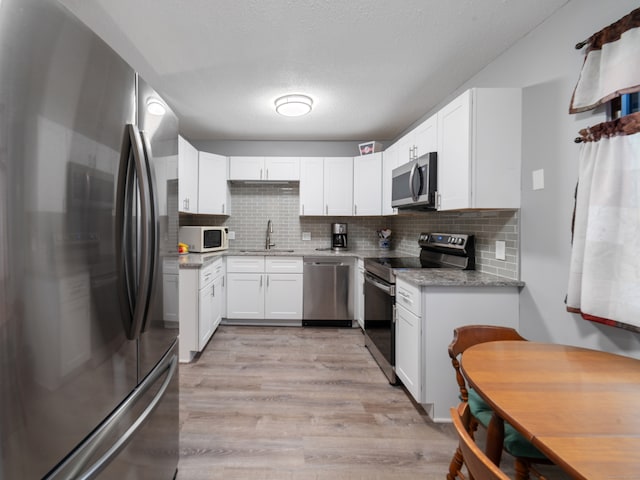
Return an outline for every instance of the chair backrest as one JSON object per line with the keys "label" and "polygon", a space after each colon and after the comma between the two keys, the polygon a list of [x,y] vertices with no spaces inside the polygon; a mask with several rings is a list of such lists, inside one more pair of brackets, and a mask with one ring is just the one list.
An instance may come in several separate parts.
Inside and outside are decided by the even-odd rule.
{"label": "chair backrest", "polygon": [[461,452],[470,477],[476,480],[510,480],[508,476],[493,463],[489,459],[473,440],[469,433],[469,427],[471,419],[471,414],[467,402],[462,402],[457,409],[452,407],[450,411],[454,426],[457,433]]}
{"label": "chair backrest", "polygon": [[461,371],[458,357],[468,348],[477,344],[493,341],[511,340],[520,341],[527,341],[524,337],[520,336],[516,330],[512,328],[488,325],[468,325],[454,329],[454,337],[448,348],[449,355],[456,373],[456,379],[460,390],[461,400],[465,403],[468,399],[468,393],[466,383]]}

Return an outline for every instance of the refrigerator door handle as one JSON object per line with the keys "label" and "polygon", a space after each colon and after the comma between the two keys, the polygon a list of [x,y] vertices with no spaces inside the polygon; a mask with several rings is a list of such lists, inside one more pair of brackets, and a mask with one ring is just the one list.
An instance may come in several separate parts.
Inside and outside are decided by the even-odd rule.
{"label": "refrigerator door handle", "polygon": [[158,255],[159,251],[158,242],[159,235],[158,230],[158,212],[156,192],[155,178],[152,174],[150,162],[153,157],[150,143],[145,131],[140,131],[140,134],[143,151],[143,161],[146,172],[145,178],[149,195],[149,207],[148,211],[149,219],[148,253],[149,257],[149,280],[146,292],[141,293],[140,298],[145,302],[145,310],[142,323],[140,327],[139,333],[145,332],[146,328],[150,303],[153,290],[153,282],[155,277],[158,261]]}
{"label": "refrigerator door handle", "polygon": [[149,253],[152,227],[150,211],[151,207],[150,191],[148,179],[149,175],[146,165],[140,132],[134,124],[126,124],[121,152],[116,199],[116,217],[115,221],[116,241],[116,256],[120,305],[124,321],[127,338],[131,340],[136,339],[140,333],[148,305],[147,297],[150,291],[151,258]]}
{"label": "refrigerator door handle", "polygon": [[[84,443],[80,448],[52,473],[45,480],[54,480],[72,478],[80,480],[90,480],[96,478],[123,449],[155,410],[165,394],[177,370],[178,362],[177,354],[167,354],[154,369],[134,391],[102,424]],[[86,465],[120,422],[128,417],[129,411],[142,396],[150,390],[167,370],[167,375],[158,391],[140,415],[100,458],[86,469]]]}

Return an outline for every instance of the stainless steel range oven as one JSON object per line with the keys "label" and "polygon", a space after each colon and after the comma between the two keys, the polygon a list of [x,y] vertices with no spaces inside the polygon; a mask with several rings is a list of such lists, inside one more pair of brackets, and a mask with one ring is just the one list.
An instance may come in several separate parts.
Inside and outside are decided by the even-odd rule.
{"label": "stainless steel range oven", "polygon": [[396,385],[398,381],[395,374],[395,271],[402,269],[437,268],[451,268],[471,270],[475,268],[475,244],[473,235],[459,234],[421,233],[418,242],[421,248],[420,257],[392,257],[364,258],[365,274],[365,315],[364,322],[365,344],[391,384]]}

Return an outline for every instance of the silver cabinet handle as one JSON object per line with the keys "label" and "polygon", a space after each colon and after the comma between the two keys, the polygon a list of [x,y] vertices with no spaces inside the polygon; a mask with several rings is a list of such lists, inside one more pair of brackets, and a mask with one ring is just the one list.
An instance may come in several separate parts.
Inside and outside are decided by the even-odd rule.
{"label": "silver cabinet handle", "polygon": [[263,277],[261,274],[260,279],[260,288],[262,288],[263,284]]}
{"label": "silver cabinet handle", "polygon": [[225,203],[222,203],[222,212],[224,215],[225,211]]}
{"label": "silver cabinet handle", "polygon": [[263,176],[263,169],[260,169],[260,180],[262,180]]}
{"label": "silver cabinet handle", "polygon": [[354,205],[354,214],[357,215],[357,205]]}
{"label": "silver cabinet handle", "polygon": [[325,214],[328,215],[328,203],[325,207]]}
{"label": "silver cabinet handle", "polygon": [[216,284],[212,285],[212,297],[215,297],[215,285]]}
{"label": "silver cabinet handle", "polygon": [[266,169],[266,175],[265,179],[267,179],[268,181],[269,177],[269,171],[270,170]]}
{"label": "silver cabinet handle", "polygon": [[270,281],[270,277],[268,274],[267,276],[267,288],[269,288]]}

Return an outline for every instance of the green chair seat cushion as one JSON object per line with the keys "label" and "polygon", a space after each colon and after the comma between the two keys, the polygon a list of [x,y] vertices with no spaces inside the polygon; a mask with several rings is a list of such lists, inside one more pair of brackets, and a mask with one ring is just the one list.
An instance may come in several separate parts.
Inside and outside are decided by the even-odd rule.
{"label": "green chair seat cushion", "polygon": [[[535,459],[546,459],[546,456],[542,453],[519,433],[513,426],[505,422],[504,425],[505,432],[504,441],[504,447],[506,451],[515,457],[523,457]],[[491,407],[487,404],[473,388],[468,388],[468,402],[470,410],[479,423],[487,428],[493,414]]]}

